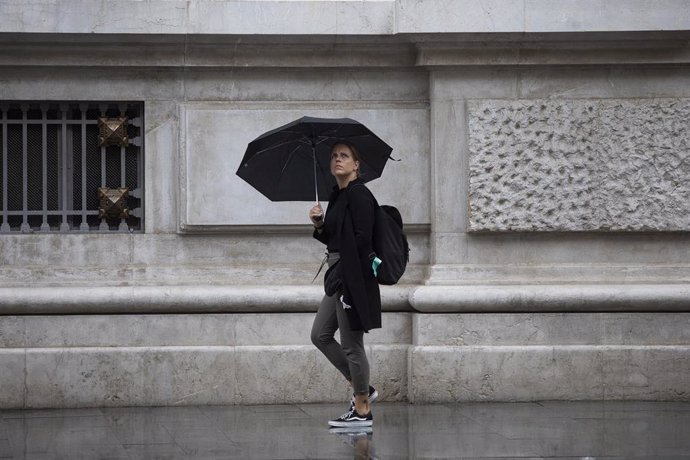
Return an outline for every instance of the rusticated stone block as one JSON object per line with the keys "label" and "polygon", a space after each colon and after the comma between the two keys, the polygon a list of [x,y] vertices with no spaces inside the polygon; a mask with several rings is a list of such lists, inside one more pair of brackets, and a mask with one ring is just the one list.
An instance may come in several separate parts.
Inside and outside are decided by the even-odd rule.
{"label": "rusticated stone block", "polygon": [[[0,373],[0,408],[49,408],[110,407],[137,405],[292,404],[310,402],[346,402],[352,392],[347,382],[313,345],[277,345],[273,346],[193,346],[37,348],[0,350],[0,366],[9,372]],[[384,401],[401,401],[407,398],[407,345],[371,345],[367,349],[372,367],[371,383],[378,388]]]}
{"label": "rusticated stone block", "polygon": [[0,373],[0,408],[23,408],[25,401],[25,391],[26,387],[25,376],[25,352],[21,349],[4,349],[0,346],[0,369],[3,369]]}
{"label": "rusticated stone block", "polygon": [[690,117],[690,99],[584,100],[483,100],[468,102],[470,164],[469,223],[470,231],[690,231],[690,132],[687,122]]}
{"label": "rusticated stone block", "polygon": [[410,399],[415,402],[515,401],[554,400],[654,400],[688,401],[690,397],[688,392],[690,361],[688,357],[689,346],[650,347],[616,346],[500,346],[478,347],[456,346],[416,346],[410,350]]}

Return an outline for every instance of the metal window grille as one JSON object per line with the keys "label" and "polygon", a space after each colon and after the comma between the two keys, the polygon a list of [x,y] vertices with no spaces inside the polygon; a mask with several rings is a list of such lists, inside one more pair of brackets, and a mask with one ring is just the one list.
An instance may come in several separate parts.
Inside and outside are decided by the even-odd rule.
{"label": "metal window grille", "polygon": [[[0,101],[0,204],[1,216],[0,233],[67,232],[143,232],[143,104],[130,102],[28,102]],[[129,146],[100,146],[98,117],[128,117],[127,132]],[[99,188],[128,188],[129,196],[126,201],[127,217],[100,214]]]}

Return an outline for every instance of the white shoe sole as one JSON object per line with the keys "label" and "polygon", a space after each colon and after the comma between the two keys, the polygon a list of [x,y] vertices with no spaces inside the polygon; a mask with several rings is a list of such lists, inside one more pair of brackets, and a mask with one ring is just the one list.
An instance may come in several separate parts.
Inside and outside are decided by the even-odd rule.
{"label": "white shoe sole", "polygon": [[351,427],[355,428],[360,427],[370,427],[374,424],[372,420],[365,420],[363,421],[350,421],[346,422],[334,421],[329,421],[328,424],[333,427]]}

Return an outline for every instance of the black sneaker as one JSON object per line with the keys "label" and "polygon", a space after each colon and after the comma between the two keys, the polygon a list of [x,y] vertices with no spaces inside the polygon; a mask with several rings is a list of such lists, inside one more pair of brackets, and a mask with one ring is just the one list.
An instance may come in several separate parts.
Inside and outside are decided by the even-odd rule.
{"label": "black sneaker", "polygon": [[373,417],[371,411],[366,415],[360,415],[354,408],[337,418],[328,422],[330,426],[337,427],[368,427],[373,425]]}
{"label": "black sneaker", "polygon": [[[368,398],[369,400],[369,404],[373,403],[378,397],[379,395],[378,391],[373,387],[369,385],[369,393]],[[355,396],[354,393],[351,399],[349,410],[353,410],[355,406]]]}

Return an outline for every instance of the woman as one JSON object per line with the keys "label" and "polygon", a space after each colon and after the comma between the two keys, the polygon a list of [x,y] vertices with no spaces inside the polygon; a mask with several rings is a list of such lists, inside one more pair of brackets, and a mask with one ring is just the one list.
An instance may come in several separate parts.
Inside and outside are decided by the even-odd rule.
{"label": "woman", "polygon": [[[323,219],[323,210],[318,202],[309,212],[309,217],[315,228],[313,236],[327,246],[329,271],[325,277],[330,280],[335,279],[335,293],[327,291],[316,314],[311,334],[311,340],[352,385],[354,393],[349,410],[339,418],[329,421],[329,425],[334,427],[371,426],[374,420],[369,406],[379,394],[369,383],[369,366],[363,343],[363,333],[381,326],[381,309],[379,288],[372,265],[375,256],[372,246],[372,239],[376,201],[359,176],[360,159],[356,146],[346,141],[338,141],[331,149],[330,169],[338,184],[329,198],[328,212]],[[334,333],[340,328],[340,345],[334,338]]]}

